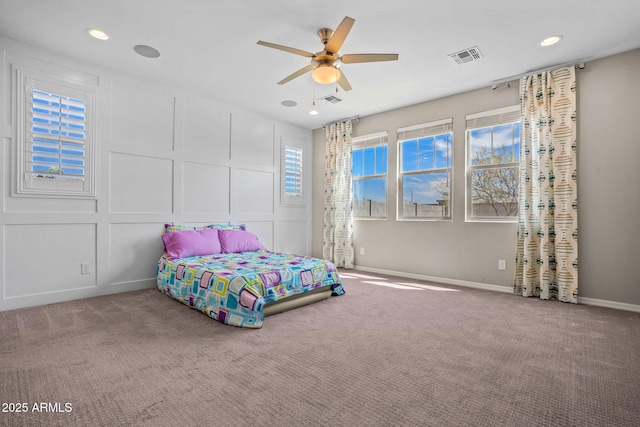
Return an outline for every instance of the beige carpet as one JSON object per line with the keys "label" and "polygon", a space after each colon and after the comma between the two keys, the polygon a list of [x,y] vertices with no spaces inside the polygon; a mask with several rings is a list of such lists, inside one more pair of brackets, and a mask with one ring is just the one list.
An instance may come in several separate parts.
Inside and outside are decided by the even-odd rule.
{"label": "beige carpet", "polygon": [[[526,298],[500,293],[378,276],[383,279],[345,278],[346,295],[266,318],[263,329],[249,330],[223,325],[153,289],[0,313],[0,400],[5,411],[27,404],[27,412],[0,412],[0,426],[11,426],[411,426],[640,426],[640,314]],[[363,282],[395,282],[396,288]],[[409,282],[426,285],[418,289],[401,285]]]}

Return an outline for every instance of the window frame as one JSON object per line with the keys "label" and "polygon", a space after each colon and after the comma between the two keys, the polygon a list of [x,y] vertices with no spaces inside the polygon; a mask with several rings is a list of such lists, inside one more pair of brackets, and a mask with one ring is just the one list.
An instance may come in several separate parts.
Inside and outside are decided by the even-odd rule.
{"label": "window frame", "polygon": [[[96,171],[96,155],[97,149],[96,126],[96,86],[89,82],[63,77],[56,74],[42,72],[13,64],[12,69],[14,95],[15,139],[14,170],[12,174],[12,196],[17,197],[80,199],[93,199],[97,198]],[[82,179],[67,179],[61,175],[53,179],[42,174],[37,175],[27,165],[32,163],[32,142],[29,138],[32,133],[31,109],[34,89],[70,98],[80,99],[85,102],[84,137],[84,159]]]}
{"label": "window frame", "polygon": [[[306,171],[305,162],[305,150],[302,144],[292,139],[282,137],[281,140],[281,145],[280,149],[281,155],[280,165],[281,195],[281,205],[304,206],[306,193],[305,188],[305,175]],[[288,149],[298,151],[300,159],[298,163],[300,166],[300,171],[296,174],[299,178],[299,191],[294,194],[287,192],[287,174],[288,176],[286,160]]]}
{"label": "window frame", "polygon": [[[520,105],[513,105],[507,107],[501,108],[470,114],[465,117],[466,122],[465,135],[465,168],[466,172],[465,187],[465,222],[517,223],[518,219],[518,215],[510,216],[473,216],[473,198],[472,177],[473,171],[484,170],[494,170],[504,168],[515,168],[519,178],[520,166],[519,152],[518,159],[512,162],[502,163],[498,163],[487,165],[471,165],[472,158],[470,133],[474,130],[494,127],[509,124],[520,123]],[[522,135],[522,125],[520,125],[520,138]],[[511,142],[515,145],[516,141],[514,137]],[[491,136],[493,141],[493,129]],[[519,197],[517,202],[519,205]]]}
{"label": "window frame", "polygon": [[[453,217],[453,212],[454,146],[453,117],[439,120],[418,124],[397,129],[397,202],[396,217],[398,221],[452,221]],[[448,208],[447,215],[439,217],[419,216],[404,216],[404,197],[403,178],[406,176],[432,174],[438,173],[449,173],[449,187]],[[421,169],[413,171],[403,172],[403,152],[402,147],[404,142],[430,137],[436,137],[445,134],[450,134],[449,167],[443,168]]]}
{"label": "window frame", "polygon": [[[384,220],[388,219],[389,205],[389,200],[388,196],[389,188],[389,155],[388,132],[382,131],[355,137],[352,137],[351,157],[352,177],[352,188],[356,181],[362,181],[385,178],[385,216],[360,216],[356,215],[355,201],[355,190],[354,188],[353,209],[353,216],[354,220]],[[386,167],[386,173],[369,175],[358,177],[353,176],[353,161],[354,157],[353,152],[356,150],[363,150],[369,148],[383,147],[382,146],[386,147],[387,156]],[[374,159],[374,165],[377,163]],[[369,210],[371,213],[371,205]]]}

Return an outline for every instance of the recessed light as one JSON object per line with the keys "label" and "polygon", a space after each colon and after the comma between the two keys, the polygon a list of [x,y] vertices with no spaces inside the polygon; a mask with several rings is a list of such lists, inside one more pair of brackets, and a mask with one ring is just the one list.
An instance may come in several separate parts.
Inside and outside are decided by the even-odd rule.
{"label": "recessed light", "polygon": [[562,39],[562,35],[555,35],[546,38],[540,42],[540,46],[545,47],[551,46],[557,43]]}
{"label": "recessed light", "polygon": [[103,31],[99,29],[95,28],[91,28],[87,29],[88,34],[95,38],[99,40],[108,40],[110,36]]}
{"label": "recessed light", "polygon": [[285,100],[281,102],[281,106],[282,105],[286,107],[293,107],[297,105],[297,102],[292,100]]}
{"label": "recessed light", "polygon": [[140,55],[149,58],[156,58],[160,56],[160,52],[156,49],[150,46],[144,45],[137,45],[135,46],[134,47],[134,51]]}
{"label": "recessed light", "polygon": [[318,115],[318,111],[316,110],[312,110],[308,112],[310,113],[308,114],[313,115]]}

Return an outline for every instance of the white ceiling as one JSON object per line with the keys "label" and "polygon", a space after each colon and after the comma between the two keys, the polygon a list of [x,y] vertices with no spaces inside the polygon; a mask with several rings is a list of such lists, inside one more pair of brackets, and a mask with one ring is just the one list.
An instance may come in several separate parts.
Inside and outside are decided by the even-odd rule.
{"label": "white ceiling", "polygon": [[[395,0],[391,1],[347,0],[301,1],[294,0],[0,0],[0,34],[44,49],[214,98],[220,101],[312,129],[343,118],[361,117],[482,87],[532,71],[566,63],[587,61],[640,47],[640,0],[454,0]],[[335,85],[318,85],[306,74],[284,85],[275,83],[309,63],[307,58],[255,44],[259,39],[316,53],[323,48],[316,33],[322,27],[335,29],[345,16],[354,17],[355,23],[339,53],[399,53],[399,60],[394,62],[343,64],[342,69],[354,90],[335,93]],[[480,60],[458,66],[447,55],[476,45],[485,56]],[[151,59],[139,56],[132,48],[140,43],[160,50],[160,58]],[[313,100],[327,95],[334,95],[343,100],[336,104],[317,102],[318,116],[309,115]],[[110,40],[103,42],[90,38],[85,31],[90,27],[98,27],[111,35]],[[537,45],[545,37],[558,34],[564,37],[559,44],[545,49]],[[297,101],[296,107],[281,106],[283,100]]]}

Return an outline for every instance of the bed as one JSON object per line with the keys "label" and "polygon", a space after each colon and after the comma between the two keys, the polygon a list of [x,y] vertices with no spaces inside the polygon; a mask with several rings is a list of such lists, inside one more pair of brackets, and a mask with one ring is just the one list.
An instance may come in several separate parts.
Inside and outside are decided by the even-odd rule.
{"label": "bed", "polygon": [[183,229],[168,224],[166,233],[162,236],[166,251],[157,264],[157,284],[160,291],[190,307],[196,309],[225,324],[248,328],[262,328],[266,316],[302,306],[345,293],[339,274],[334,264],[326,260],[305,256],[268,251],[260,243],[255,235],[245,230],[243,226],[212,225],[204,228]]}

